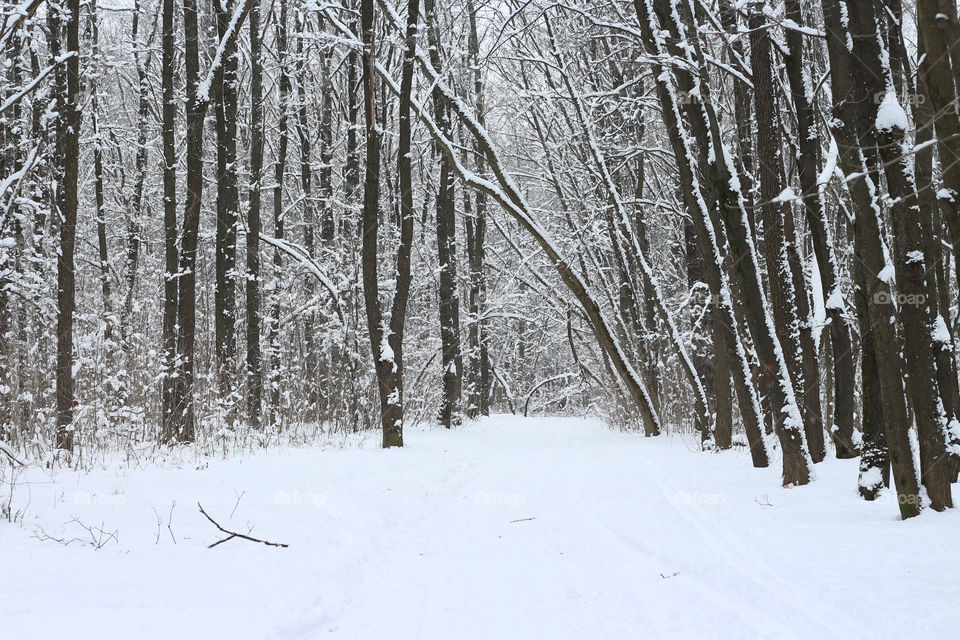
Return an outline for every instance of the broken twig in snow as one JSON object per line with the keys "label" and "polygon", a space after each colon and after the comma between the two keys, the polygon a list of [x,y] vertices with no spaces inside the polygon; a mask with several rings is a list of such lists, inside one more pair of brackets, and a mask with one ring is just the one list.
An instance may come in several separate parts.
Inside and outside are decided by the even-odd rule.
{"label": "broken twig in snow", "polygon": [[287,548],[288,544],[272,542],[265,540],[256,538],[240,533],[231,531],[224,528],[218,523],[203,509],[202,505],[198,501],[198,506],[201,513],[220,531],[228,535],[228,537],[222,539],[208,546],[209,549],[235,538],[241,538],[252,542],[261,543],[269,546],[273,546]]}

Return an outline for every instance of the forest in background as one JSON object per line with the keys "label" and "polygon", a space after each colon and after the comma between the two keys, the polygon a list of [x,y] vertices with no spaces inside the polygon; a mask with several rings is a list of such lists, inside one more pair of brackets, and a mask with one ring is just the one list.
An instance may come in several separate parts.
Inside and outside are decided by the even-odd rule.
{"label": "forest in background", "polygon": [[955,348],[960,245],[960,28],[955,1],[651,0],[580,2],[447,0],[227,1],[96,2],[4,2],[0,42],[0,446],[8,457],[78,465],[111,451],[141,452],[191,441],[211,452],[309,439],[319,432],[378,429],[385,447],[403,445],[403,426],[431,420],[448,427],[487,413],[602,413],[611,423],[647,433],[697,432],[705,450],[746,447],[755,466],[782,465],[783,485],[806,485],[825,456],[860,459],[860,495],[869,500],[891,484],[903,518],[952,506],[950,487],[960,468],[960,395]]}

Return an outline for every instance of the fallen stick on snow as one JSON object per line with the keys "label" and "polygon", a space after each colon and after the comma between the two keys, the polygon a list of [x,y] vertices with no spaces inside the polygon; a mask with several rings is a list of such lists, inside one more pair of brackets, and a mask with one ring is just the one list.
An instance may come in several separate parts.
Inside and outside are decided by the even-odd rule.
{"label": "fallen stick on snow", "polygon": [[273,546],[287,548],[288,544],[272,542],[265,540],[256,538],[240,533],[231,531],[224,528],[218,523],[203,509],[202,505],[198,501],[198,506],[200,511],[217,529],[223,533],[228,534],[228,537],[222,539],[208,546],[209,549],[235,538],[241,538],[252,542],[261,543],[269,546]]}

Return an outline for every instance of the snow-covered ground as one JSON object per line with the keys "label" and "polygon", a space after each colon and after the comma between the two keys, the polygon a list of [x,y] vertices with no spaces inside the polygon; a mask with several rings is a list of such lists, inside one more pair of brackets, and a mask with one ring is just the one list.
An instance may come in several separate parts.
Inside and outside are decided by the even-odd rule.
{"label": "snow-covered ground", "polygon": [[[21,477],[12,504],[27,511],[21,526],[0,522],[0,638],[258,638],[435,639],[760,638],[955,638],[960,631],[957,578],[960,573],[960,515],[952,511],[901,522],[891,501],[868,504],[856,498],[856,461],[829,461],[817,466],[817,480],[809,488],[779,489],[777,468],[754,470],[743,451],[706,455],[685,439],[617,433],[589,420],[495,417],[454,430],[408,430],[406,449],[385,451],[373,448],[273,450],[228,461],[212,460],[203,469],[154,466],[78,473],[30,471]],[[236,539],[208,550],[221,536],[197,510],[197,501],[225,527],[291,545],[284,550]],[[94,550],[86,526],[116,535]],[[66,546],[43,536],[80,540]]]}

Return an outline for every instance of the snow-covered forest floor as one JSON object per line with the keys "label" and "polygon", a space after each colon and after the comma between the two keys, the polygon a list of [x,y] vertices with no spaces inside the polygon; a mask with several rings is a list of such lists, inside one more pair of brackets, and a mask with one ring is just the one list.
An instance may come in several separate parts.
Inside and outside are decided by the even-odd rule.
{"label": "snow-covered forest floor", "polygon": [[[281,449],[198,465],[126,465],[86,472],[30,470],[2,490],[23,521],[0,525],[0,636],[7,638],[459,638],[846,638],[953,637],[960,626],[954,579],[960,569],[959,515],[954,509],[901,522],[890,498],[869,504],[856,497],[857,462],[829,460],[817,466],[817,480],[807,488],[779,489],[779,465],[753,470],[744,450],[709,455],[681,437],[648,438],[611,431],[596,420],[526,419],[499,416],[451,431],[409,429],[405,449],[380,450],[375,441],[344,448]],[[235,539],[208,550],[222,536],[198,510],[197,503],[226,528],[289,545],[285,550]]]}

